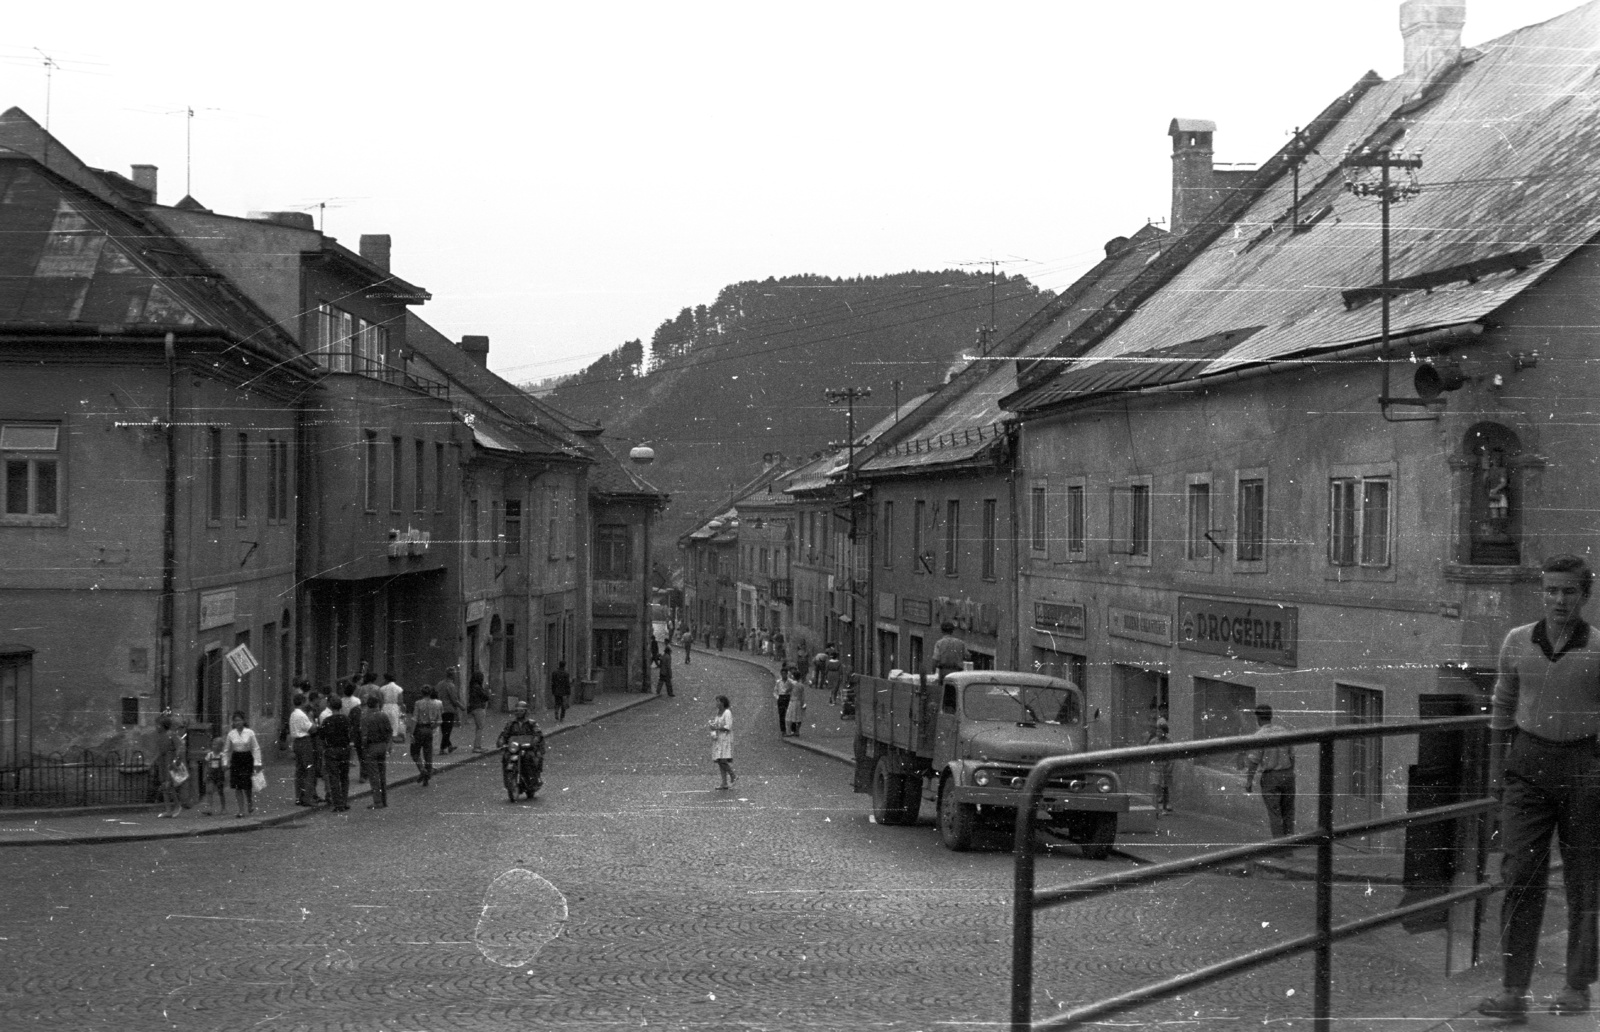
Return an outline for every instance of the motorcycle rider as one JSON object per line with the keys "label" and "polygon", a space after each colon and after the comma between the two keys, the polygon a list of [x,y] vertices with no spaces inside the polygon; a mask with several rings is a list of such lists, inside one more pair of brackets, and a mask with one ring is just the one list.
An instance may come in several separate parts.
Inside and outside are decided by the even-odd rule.
{"label": "motorcycle rider", "polygon": [[528,701],[519,699],[514,703],[512,717],[497,738],[497,747],[504,750],[512,736],[529,735],[534,736],[535,742],[532,752],[532,761],[534,765],[533,783],[536,788],[542,783],[542,770],[544,754],[544,736],[542,731],[529,714]]}

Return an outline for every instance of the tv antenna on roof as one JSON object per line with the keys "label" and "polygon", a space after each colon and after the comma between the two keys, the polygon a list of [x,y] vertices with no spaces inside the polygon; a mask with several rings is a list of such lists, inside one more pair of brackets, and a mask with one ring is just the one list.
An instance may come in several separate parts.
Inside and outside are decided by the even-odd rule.
{"label": "tv antenna on roof", "polygon": [[197,109],[191,106],[185,108],[165,110],[162,114],[181,114],[185,116],[185,170],[186,174],[185,189],[185,194],[192,197],[192,127],[196,111],[219,111],[223,109],[214,107],[205,107]]}
{"label": "tv antenna on roof", "polygon": [[294,210],[305,211],[317,210],[317,226],[318,232],[323,232],[325,221],[325,213],[328,208],[336,209],[348,206],[340,202],[367,199],[363,197],[330,197],[296,207]]}
{"label": "tv antenna on roof", "polygon": [[53,72],[59,65],[52,57],[36,46],[32,48],[44,58],[43,62],[46,72],[46,105],[44,127],[48,132],[50,126],[51,116],[51,104]]}

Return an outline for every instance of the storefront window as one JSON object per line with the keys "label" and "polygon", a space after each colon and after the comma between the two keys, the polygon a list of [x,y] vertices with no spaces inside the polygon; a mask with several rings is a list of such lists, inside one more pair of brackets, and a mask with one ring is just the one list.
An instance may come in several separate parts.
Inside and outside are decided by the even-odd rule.
{"label": "storefront window", "polygon": [[[1254,733],[1256,725],[1252,715],[1256,702],[1255,688],[1196,676],[1194,680],[1194,736],[1196,740],[1217,739]],[[1220,770],[1234,770],[1237,766],[1237,758],[1229,753],[1195,758],[1194,763]]]}

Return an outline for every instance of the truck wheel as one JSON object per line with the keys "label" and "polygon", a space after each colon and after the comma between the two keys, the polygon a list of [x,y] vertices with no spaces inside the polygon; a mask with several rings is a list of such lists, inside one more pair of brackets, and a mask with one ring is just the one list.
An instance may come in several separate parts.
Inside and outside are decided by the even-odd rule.
{"label": "truck wheel", "polygon": [[1109,855],[1116,837],[1118,818],[1116,812],[1095,814],[1089,824],[1087,836],[1081,844],[1085,858],[1093,860],[1105,860]]}
{"label": "truck wheel", "polygon": [[953,851],[966,851],[971,847],[976,819],[976,807],[972,804],[956,803],[954,787],[947,778],[941,785],[938,798],[938,824],[941,839],[945,847]]}
{"label": "truck wheel", "polygon": [[872,792],[873,812],[876,822],[882,825],[893,825],[901,823],[903,782],[902,776],[891,771],[892,759],[886,756],[880,758],[874,769],[872,783]]}

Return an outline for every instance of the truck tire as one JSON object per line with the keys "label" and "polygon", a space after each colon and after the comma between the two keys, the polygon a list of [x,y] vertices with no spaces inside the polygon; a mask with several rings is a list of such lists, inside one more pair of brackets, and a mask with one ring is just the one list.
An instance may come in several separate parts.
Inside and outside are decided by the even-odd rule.
{"label": "truck tire", "polygon": [[881,825],[895,825],[903,823],[903,776],[893,771],[892,757],[880,757],[873,771],[872,796],[874,819]]}
{"label": "truck tire", "polygon": [[938,824],[941,840],[945,847],[953,851],[962,852],[971,848],[976,820],[976,806],[956,802],[954,789],[948,777],[941,784],[938,797]]}
{"label": "truck tire", "polygon": [[1088,833],[1081,843],[1082,850],[1086,858],[1092,860],[1105,860],[1109,855],[1115,840],[1118,822],[1118,816],[1115,812],[1095,813],[1088,822]]}

